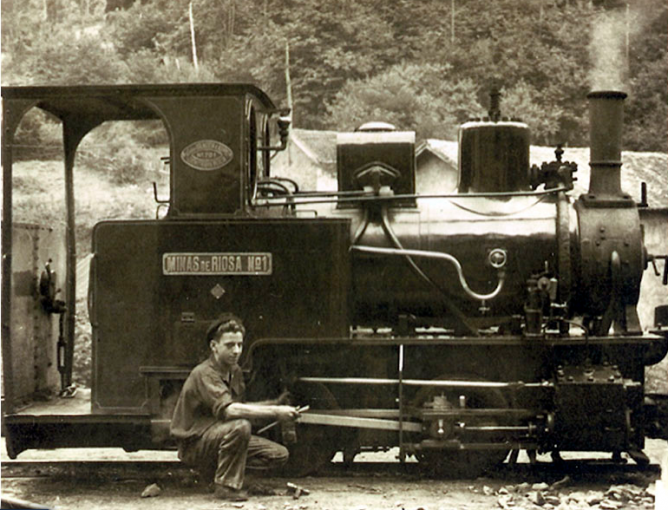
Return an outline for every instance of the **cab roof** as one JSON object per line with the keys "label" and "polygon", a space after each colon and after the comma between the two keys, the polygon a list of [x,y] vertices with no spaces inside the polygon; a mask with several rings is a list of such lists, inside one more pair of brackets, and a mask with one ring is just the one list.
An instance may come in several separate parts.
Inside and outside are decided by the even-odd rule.
{"label": "cab roof", "polygon": [[151,97],[208,96],[235,96],[252,95],[268,109],[275,109],[274,105],[270,98],[256,86],[249,84],[225,84],[204,83],[196,84],[106,85],[74,86],[16,86],[2,87],[2,99],[8,102],[15,100],[36,100],[35,105],[61,119],[76,117],[85,117],[100,123],[108,121],[157,119],[159,115],[142,99]]}

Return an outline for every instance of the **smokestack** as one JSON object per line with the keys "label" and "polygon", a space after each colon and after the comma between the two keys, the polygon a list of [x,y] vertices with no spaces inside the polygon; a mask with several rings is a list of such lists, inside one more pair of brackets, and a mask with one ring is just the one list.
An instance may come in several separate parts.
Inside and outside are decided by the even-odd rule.
{"label": "smokestack", "polygon": [[591,170],[589,192],[590,198],[610,198],[623,196],[621,188],[621,145],[623,118],[623,102],[628,94],[618,91],[596,91],[588,94],[590,113],[590,164]]}

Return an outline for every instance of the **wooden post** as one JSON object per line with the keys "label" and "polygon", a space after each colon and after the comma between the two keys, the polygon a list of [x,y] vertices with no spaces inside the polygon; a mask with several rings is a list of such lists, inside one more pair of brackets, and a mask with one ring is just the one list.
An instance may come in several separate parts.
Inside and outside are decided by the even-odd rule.
{"label": "wooden post", "polygon": [[626,63],[627,69],[630,64],[629,58],[630,36],[630,8],[629,3],[626,3],[625,22],[625,45],[626,59]]}
{"label": "wooden post", "polygon": [[285,49],[285,70],[286,88],[288,108],[290,108],[291,113],[290,114],[293,119],[294,119],[293,103],[292,98],[291,80],[290,75],[290,59],[289,40],[286,40]]}
{"label": "wooden post", "polygon": [[196,44],[195,35],[194,20],[193,16],[192,1],[189,4],[189,17],[191,37],[192,50],[193,64],[195,68],[196,72],[198,72],[198,61]]}
{"label": "wooden post", "polygon": [[235,0],[231,0],[227,13],[228,13],[227,30],[226,36],[225,40],[228,47],[232,41],[233,36],[235,27],[236,9],[236,5]]}
{"label": "wooden post", "polygon": [[455,41],[455,0],[451,0],[451,44],[454,45]]}

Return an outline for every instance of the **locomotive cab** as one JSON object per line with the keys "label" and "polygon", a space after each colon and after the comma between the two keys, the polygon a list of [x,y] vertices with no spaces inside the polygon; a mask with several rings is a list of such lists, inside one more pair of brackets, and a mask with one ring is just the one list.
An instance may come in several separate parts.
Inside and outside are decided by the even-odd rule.
{"label": "locomotive cab", "polygon": [[[258,193],[265,193],[271,153],[286,147],[289,111],[277,109],[264,93],[252,85],[171,85],[3,88],[4,125],[3,152],[4,194],[3,225],[12,225],[12,139],[25,112],[35,106],[62,120],[64,138],[67,224],[64,254],[50,266],[62,279],[62,306],[51,308],[44,321],[53,333],[41,337],[44,346],[34,346],[16,306],[27,299],[40,307],[38,294],[30,295],[30,274],[24,274],[19,232],[3,227],[3,317],[12,318],[3,329],[4,412],[10,457],[26,449],[75,444],[79,446],[122,446],[127,449],[164,447],[170,444],[168,433],[172,399],[191,368],[206,354],[205,332],[210,322],[224,311],[235,310],[249,325],[249,343],[271,334],[312,338],[347,335],[346,302],[348,221],[313,218],[286,220],[279,214],[257,212],[251,207]],[[90,391],[82,389],[70,400],[60,400],[71,392],[75,334],[77,266],[75,240],[74,164],[77,147],[86,134],[105,121],[161,119],[170,139],[170,192],[167,213],[161,220],[102,221],[94,226],[88,302],[92,333],[92,379]],[[24,384],[25,352],[35,352],[36,374],[48,382],[48,386]],[[35,390],[53,397],[49,402],[26,406]],[[15,295],[19,286],[28,296]],[[42,270],[32,264],[27,272]],[[298,299],[308,293],[313,301]]]}

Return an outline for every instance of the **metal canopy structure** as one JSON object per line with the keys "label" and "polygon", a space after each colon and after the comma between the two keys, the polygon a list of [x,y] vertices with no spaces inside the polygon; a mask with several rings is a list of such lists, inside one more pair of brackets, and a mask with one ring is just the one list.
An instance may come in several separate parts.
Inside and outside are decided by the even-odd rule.
{"label": "metal canopy structure", "polygon": [[[11,103],[23,102],[31,103],[29,108],[36,106],[64,121],[76,118],[94,120],[99,124],[107,121],[124,120],[143,120],[160,118],[159,114],[147,104],[146,100],[152,97],[205,96],[238,95],[251,94],[260,100],[269,109],[274,108],[272,101],[263,91],[253,85],[247,84],[167,84],[163,85],[119,85],[28,87],[2,87],[3,103]],[[11,118],[5,117],[5,122],[15,119],[13,114]],[[10,113],[15,113],[15,109],[11,108]],[[25,111],[20,114],[21,119]]]}

